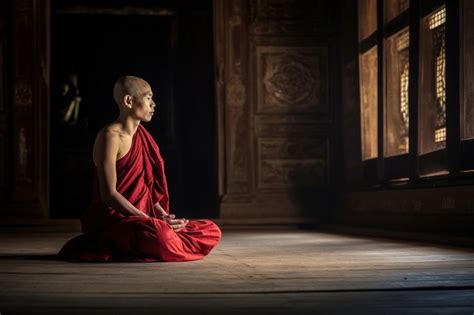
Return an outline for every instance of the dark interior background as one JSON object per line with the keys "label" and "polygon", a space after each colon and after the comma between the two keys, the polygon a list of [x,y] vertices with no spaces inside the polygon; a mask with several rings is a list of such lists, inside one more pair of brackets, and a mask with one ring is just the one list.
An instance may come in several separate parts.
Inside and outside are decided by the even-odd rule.
{"label": "dark interior background", "polygon": [[[86,7],[98,2],[78,1],[57,1],[52,11],[52,85],[51,98],[51,217],[58,218],[78,217],[87,207],[90,201],[91,180],[93,172],[92,147],[97,130],[117,118],[118,109],[112,98],[113,84],[118,77],[127,74],[135,75],[143,78],[149,82],[155,94],[158,110],[152,121],[144,125],[153,136],[159,145],[164,159],[170,194],[171,211],[179,215],[189,217],[217,217],[216,139],[213,76],[212,21],[212,1],[197,1],[191,6],[178,3],[170,7],[171,15],[128,15],[75,13],[68,12],[68,6],[79,5]],[[61,102],[61,86],[69,72],[78,74],[78,85],[82,99],[78,124],[71,126],[61,125],[58,112]],[[120,1],[113,3],[105,1],[101,5],[111,8],[120,8]],[[154,5],[169,6],[166,2],[153,1]],[[150,4],[146,2],[136,3],[144,8]]]}

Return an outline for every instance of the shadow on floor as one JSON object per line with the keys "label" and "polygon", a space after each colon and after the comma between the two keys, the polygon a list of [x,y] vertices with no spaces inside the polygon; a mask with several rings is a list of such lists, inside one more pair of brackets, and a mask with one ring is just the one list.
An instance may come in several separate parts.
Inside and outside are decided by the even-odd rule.
{"label": "shadow on floor", "polygon": [[45,260],[56,261],[60,261],[62,260],[55,255],[48,254],[50,255],[38,254],[1,254],[0,256],[0,260]]}

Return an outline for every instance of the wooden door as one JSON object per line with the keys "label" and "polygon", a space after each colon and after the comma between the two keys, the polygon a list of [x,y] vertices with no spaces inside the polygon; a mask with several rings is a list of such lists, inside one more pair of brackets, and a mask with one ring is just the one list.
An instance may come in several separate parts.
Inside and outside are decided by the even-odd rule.
{"label": "wooden door", "polygon": [[216,63],[218,68],[216,80],[217,88],[219,137],[220,211],[221,218],[231,220],[256,220],[262,222],[307,222],[326,215],[329,206],[328,201],[332,192],[330,157],[333,145],[333,108],[332,104],[333,42],[334,30],[333,5],[325,1],[215,0],[214,5],[215,23],[216,27],[215,38]]}

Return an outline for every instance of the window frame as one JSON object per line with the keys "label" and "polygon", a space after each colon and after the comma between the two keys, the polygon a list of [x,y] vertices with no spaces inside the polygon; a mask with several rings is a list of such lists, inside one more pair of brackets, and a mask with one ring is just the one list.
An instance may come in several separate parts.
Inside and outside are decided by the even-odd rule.
{"label": "window frame", "polygon": [[[409,8],[389,21],[385,22],[384,15],[384,0],[377,0],[377,30],[361,42],[357,34],[358,44],[358,58],[374,46],[378,46],[377,91],[378,95],[377,112],[377,142],[378,154],[376,158],[365,160],[361,159],[363,174],[362,186],[366,188],[373,189],[391,187],[398,188],[439,185],[451,185],[468,181],[472,182],[474,166],[473,154],[474,150],[474,139],[462,140],[460,136],[461,121],[460,112],[462,96],[462,77],[460,73],[462,58],[460,44],[460,32],[462,28],[461,9],[464,0],[410,0]],[[446,10],[445,34],[446,54],[446,144],[443,149],[419,155],[419,134],[418,130],[419,108],[419,92],[421,68],[421,29],[420,25],[423,18],[444,6]],[[409,113],[409,146],[408,153],[384,157],[385,125],[384,118],[386,97],[385,40],[407,27],[409,28],[409,89],[408,93]],[[359,26],[359,14],[357,14],[358,30]],[[439,172],[444,169],[448,172]],[[358,101],[360,109],[360,97]]]}
{"label": "window frame", "polygon": [[[411,41],[412,33],[409,16],[410,12],[410,8],[401,13],[391,20],[386,22],[385,21],[384,16],[385,12],[384,1],[380,1],[382,19],[380,27],[383,31],[382,42],[383,47],[382,58],[383,65],[382,84],[383,84],[382,89],[378,91],[383,95],[383,102],[379,106],[379,108],[382,112],[383,119],[380,125],[382,133],[383,140],[385,140],[385,107],[387,91],[386,66],[385,48],[387,39],[408,27],[409,29],[409,81],[408,96],[409,100],[408,104],[409,112],[410,113],[411,104],[410,93],[411,87],[410,82],[412,58],[412,43]],[[383,174],[384,182],[388,183],[392,181],[399,182],[402,180],[407,180],[410,176],[410,147],[407,153],[391,156],[385,156],[385,143],[382,143],[380,148],[382,161],[379,163],[383,164]],[[412,118],[409,113],[409,146],[411,141],[410,135],[410,131],[412,123]]]}

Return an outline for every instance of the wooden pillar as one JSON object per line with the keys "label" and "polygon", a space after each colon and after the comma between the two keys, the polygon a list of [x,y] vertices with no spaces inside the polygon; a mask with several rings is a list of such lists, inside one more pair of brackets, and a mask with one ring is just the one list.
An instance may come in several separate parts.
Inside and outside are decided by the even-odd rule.
{"label": "wooden pillar", "polygon": [[0,4],[0,79],[0,193],[2,205],[9,194],[8,180],[9,174],[7,166],[9,162],[8,153],[9,132],[8,130],[9,112],[7,104],[8,102],[8,78],[10,71],[8,53],[7,48],[10,40],[9,31],[10,24],[9,21],[9,7],[10,3],[6,1],[1,1]]}

